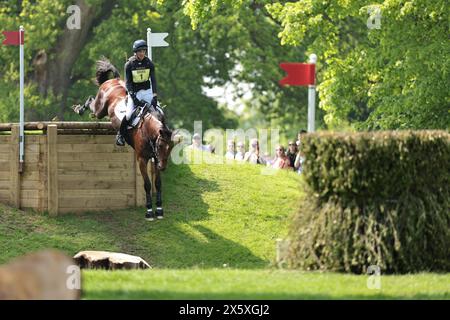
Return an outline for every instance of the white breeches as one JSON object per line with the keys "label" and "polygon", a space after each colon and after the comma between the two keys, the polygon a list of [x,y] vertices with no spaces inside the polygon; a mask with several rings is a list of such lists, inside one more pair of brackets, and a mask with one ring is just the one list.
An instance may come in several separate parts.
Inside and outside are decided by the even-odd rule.
{"label": "white breeches", "polygon": [[[151,87],[150,89],[137,91],[136,95],[137,99],[144,101],[150,104],[153,98],[153,95]],[[132,98],[128,95],[126,111],[126,115],[125,115],[127,120],[130,120],[132,113],[133,113],[135,108],[134,103]]]}

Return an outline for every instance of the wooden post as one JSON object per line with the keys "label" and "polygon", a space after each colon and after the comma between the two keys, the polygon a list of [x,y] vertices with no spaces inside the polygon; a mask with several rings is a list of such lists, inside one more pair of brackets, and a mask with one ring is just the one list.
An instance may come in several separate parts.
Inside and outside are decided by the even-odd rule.
{"label": "wooden post", "polygon": [[47,128],[47,157],[48,161],[47,165],[48,191],[48,210],[51,216],[56,216],[58,213],[59,203],[58,180],[58,168],[57,145],[57,125],[49,125]]}
{"label": "wooden post", "polygon": [[20,208],[21,189],[20,186],[19,157],[19,139],[20,133],[19,129],[19,124],[15,124],[11,127],[10,152],[10,178],[11,176],[10,185],[10,201],[12,206],[16,208]]}

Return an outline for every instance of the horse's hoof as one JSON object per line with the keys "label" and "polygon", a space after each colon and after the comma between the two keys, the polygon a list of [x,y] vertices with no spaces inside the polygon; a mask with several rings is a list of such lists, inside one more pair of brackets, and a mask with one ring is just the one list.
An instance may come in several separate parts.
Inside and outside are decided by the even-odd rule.
{"label": "horse's hoof", "polygon": [[148,210],[145,216],[145,220],[149,221],[153,221],[155,220],[155,216],[152,210]]}
{"label": "horse's hoof", "polygon": [[82,105],[75,105],[73,107],[72,105],[72,109],[74,110],[74,112],[81,116],[83,115],[85,110]]}
{"label": "horse's hoof", "polygon": [[160,220],[163,219],[163,214],[164,216],[163,209],[161,208],[157,208],[156,213],[157,220],[158,219]]}

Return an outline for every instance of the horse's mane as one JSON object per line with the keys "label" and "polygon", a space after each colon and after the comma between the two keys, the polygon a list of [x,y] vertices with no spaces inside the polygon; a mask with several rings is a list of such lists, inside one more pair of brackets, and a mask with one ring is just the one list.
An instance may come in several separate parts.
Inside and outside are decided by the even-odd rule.
{"label": "horse's mane", "polygon": [[117,69],[106,57],[102,56],[96,63],[97,67],[96,74],[96,82],[99,86],[108,80],[116,78],[116,79],[120,78],[120,75]]}
{"label": "horse's mane", "polygon": [[165,119],[164,115],[163,115],[159,112],[155,111],[157,110],[152,110],[151,109],[150,114],[158,120],[164,125],[165,123]]}
{"label": "horse's mane", "polygon": [[153,110],[149,111],[149,114],[156,119],[162,124],[161,128],[163,132],[163,135],[170,138],[172,131],[167,125],[166,120],[164,115],[159,112],[155,111],[156,110]]}

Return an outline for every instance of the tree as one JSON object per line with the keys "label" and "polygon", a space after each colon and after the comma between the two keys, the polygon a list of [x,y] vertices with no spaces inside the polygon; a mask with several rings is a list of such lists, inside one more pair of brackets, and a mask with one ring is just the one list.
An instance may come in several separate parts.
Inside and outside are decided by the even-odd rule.
{"label": "tree", "polygon": [[[208,48],[200,36],[189,28],[189,20],[181,11],[176,1],[168,2],[166,6],[155,8],[155,2],[122,0],[110,2],[89,0],[80,0],[76,2],[81,8],[81,30],[70,30],[66,28],[67,8],[71,3],[65,0],[59,1],[40,1],[39,5],[33,1],[17,1],[14,6],[6,6],[4,2],[0,2],[0,18],[6,21],[7,29],[16,28],[20,22],[24,24],[26,29],[26,63],[27,81],[26,100],[27,120],[50,119],[56,114],[62,119],[75,119],[75,115],[68,106],[96,93],[97,88],[92,79],[95,73],[95,61],[105,54],[121,70],[127,57],[131,55],[131,45],[135,39],[146,37],[146,27],[152,26],[154,32],[169,31],[171,47],[162,49],[155,49],[155,58],[162,102],[168,105],[167,112],[171,122],[175,125],[190,128],[199,115],[203,115],[205,126],[234,126],[237,122],[231,115],[225,116],[215,101],[203,95],[204,76],[211,70],[223,67],[205,60],[205,50],[209,50],[209,56],[216,61],[221,49]],[[0,102],[0,110],[14,110],[14,97],[18,97],[18,66],[14,51],[1,47],[0,73],[2,85],[0,91],[11,98]],[[17,119],[17,112],[4,112],[2,121]],[[11,91],[9,96],[5,90]]]}
{"label": "tree", "polygon": [[[281,24],[279,35],[282,45],[304,46],[307,52],[315,52],[319,58],[318,71],[320,106],[325,112],[325,121],[330,128],[346,127],[350,125],[357,129],[436,128],[449,128],[450,124],[449,99],[447,86],[449,82],[450,44],[447,40],[449,7],[444,0],[420,0],[412,1],[386,0],[375,6],[370,6],[368,1],[325,1],[303,0],[290,2],[286,1],[228,0],[223,1],[197,0],[187,0],[185,4],[185,13],[190,16],[193,28],[201,28],[217,14],[227,13],[231,15],[247,11],[250,6],[264,6],[271,17]],[[378,7],[381,15],[381,29],[370,29],[367,26],[369,18],[368,10],[376,11]]]}

